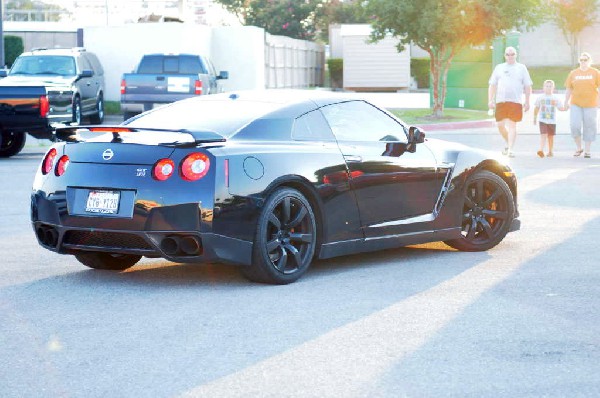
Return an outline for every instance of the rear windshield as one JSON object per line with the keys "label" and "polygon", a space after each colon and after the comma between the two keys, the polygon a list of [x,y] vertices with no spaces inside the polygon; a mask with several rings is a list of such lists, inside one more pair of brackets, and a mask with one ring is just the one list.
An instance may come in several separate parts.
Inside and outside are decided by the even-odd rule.
{"label": "rear windshield", "polygon": [[203,98],[194,98],[173,103],[154,110],[137,118],[126,124],[133,127],[139,127],[165,129],[183,129],[193,132],[212,131],[226,138],[230,137],[251,121],[264,115],[276,109],[279,105],[265,102],[233,101],[229,99],[209,99]]}
{"label": "rear windshield", "polygon": [[201,62],[199,57],[195,56],[176,56],[154,55],[147,55],[149,56],[144,56],[139,65],[137,73],[144,74],[195,74],[206,73]]}

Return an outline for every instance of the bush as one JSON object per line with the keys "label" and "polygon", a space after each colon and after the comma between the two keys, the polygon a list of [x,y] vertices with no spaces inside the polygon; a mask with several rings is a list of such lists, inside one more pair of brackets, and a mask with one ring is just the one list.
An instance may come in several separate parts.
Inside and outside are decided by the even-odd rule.
{"label": "bush", "polygon": [[18,36],[5,35],[4,38],[5,60],[6,65],[10,68],[14,62],[17,57],[24,51],[23,39]]}
{"label": "bush", "polygon": [[330,75],[331,87],[334,88],[343,88],[343,58],[331,58],[327,60],[328,69]]}
{"label": "bush", "polygon": [[429,58],[411,58],[411,76],[415,78],[418,88],[429,88],[430,74],[430,62]]}

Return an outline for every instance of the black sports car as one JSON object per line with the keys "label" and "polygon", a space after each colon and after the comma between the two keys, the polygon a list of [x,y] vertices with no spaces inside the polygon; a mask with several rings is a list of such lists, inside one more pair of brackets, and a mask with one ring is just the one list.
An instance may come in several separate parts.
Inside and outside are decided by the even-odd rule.
{"label": "black sports car", "polygon": [[63,254],[73,254],[82,264],[95,269],[123,270],[136,264],[142,256],[164,258],[174,262],[231,262],[240,264],[244,275],[254,281],[282,284],[293,282],[306,272],[313,258],[324,258],[441,240],[454,248],[467,251],[487,250],[498,244],[509,231],[519,229],[516,176],[500,157],[457,144],[427,138],[419,128],[409,127],[389,113],[368,102],[340,94],[311,91],[264,90],[221,94],[180,101],[145,113],[116,126],[67,127],[56,130],[57,141],[44,156],[34,182],[31,203],[31,219],[38,241],[44,248]]}

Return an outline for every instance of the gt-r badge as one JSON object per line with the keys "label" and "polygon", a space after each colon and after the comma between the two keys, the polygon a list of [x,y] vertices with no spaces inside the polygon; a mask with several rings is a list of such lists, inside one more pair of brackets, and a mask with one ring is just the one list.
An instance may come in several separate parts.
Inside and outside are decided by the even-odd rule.
{"label": "gt-r badge", "polygon": [[102,155],[103,159],[107,161],[111,159],[114,155],[113,151],[110,149],[106,149],[103,153]]}

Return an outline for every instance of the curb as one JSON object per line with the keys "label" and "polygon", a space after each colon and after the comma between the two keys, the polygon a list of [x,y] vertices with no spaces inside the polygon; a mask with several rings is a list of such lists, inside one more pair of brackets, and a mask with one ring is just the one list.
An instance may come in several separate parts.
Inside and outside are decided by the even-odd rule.
{"label": "curb", "polygon": [[488,128],[492,128],[496,126],[494,119],[487,119],[485,120],[472,121],[458,122],[442,123],[432,124],[416,124],[416,126],[425,130],[426,131],[457,130],[467,129]]}

